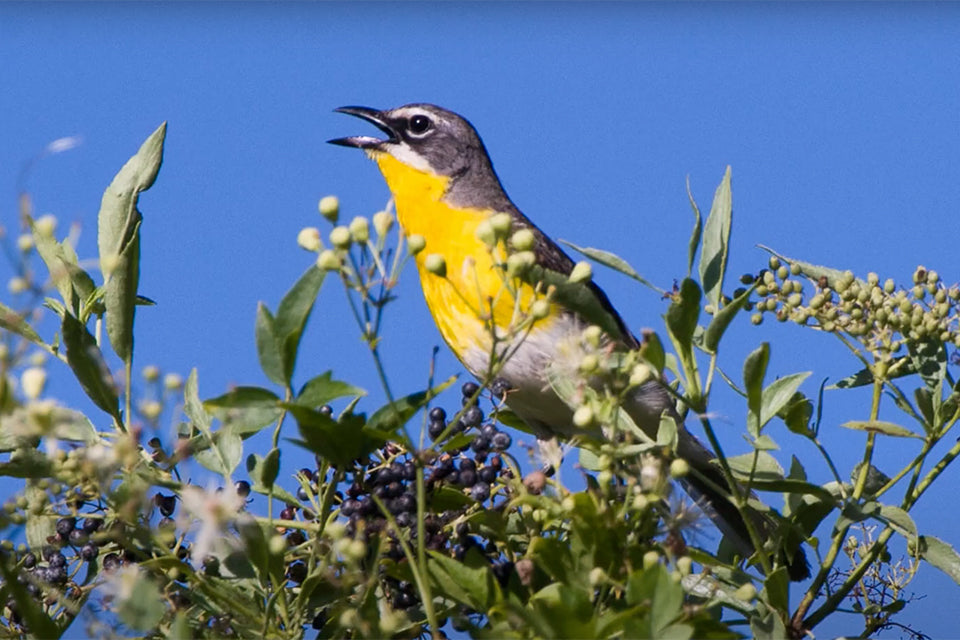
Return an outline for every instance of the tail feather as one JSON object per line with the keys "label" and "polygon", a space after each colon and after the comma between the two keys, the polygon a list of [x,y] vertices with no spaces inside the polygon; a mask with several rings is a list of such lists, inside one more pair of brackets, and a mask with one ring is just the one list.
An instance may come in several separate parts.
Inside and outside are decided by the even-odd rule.
{"label": "tail feather", "polygon": [[[729,499],[729,486],[723,474],[715,463],[699,464],[694,459],[692,467],[696,471],[682,480],[683,487],[700,505],[721,531],[744,557],[752,556],[754,549],[746,525],[741,514]],[[788,574],[791,580],[800,581],[810,577],[810,568],[803,548],[798,542],[795,548],[781,550],[777,561],[787,567]],[[748,508],[747,515],[762,541],[774,535],[778,527],[778,522],[769,514]]]}

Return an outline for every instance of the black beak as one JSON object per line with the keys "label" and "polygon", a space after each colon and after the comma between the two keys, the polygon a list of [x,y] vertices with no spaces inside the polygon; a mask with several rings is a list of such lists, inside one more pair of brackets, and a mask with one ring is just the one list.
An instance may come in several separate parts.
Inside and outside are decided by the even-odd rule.
{"label": "black beak", "polygon": [[396,132],[385,119],[382,112],[367,107],[349,106],[335,109],[334,111],[358,117],[374,125],[388,136],[386,140],[367,136],[355,136],[333,139],[327,142],[335,145],[365,149],[378,149],[382,144],[390,142],[396,143],[398,139]]}

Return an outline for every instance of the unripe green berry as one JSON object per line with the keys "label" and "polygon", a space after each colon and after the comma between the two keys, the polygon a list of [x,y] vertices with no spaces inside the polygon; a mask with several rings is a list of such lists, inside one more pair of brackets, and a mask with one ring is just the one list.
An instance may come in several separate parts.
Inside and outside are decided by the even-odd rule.
{"label": "unripe green berry", "polygon": [[669,471],[672,478],[682,478],[687,476],[691,470],[688,462],[681,458],[676,458],[670,463]]}
{"label": "unripe green berry", "polygon": [[325,271],[338,271],[342,265],[341,259],[334,250],[327,249],[320,252],[316,262],[318,268]]}
{"label": "unripe green berry", "polygon": [[642,561],[644,570],[649,570],[659,564],[660,556],[657,552],[652,550],[645,553]]}
{"label": "unripe green berry", "polygon": [[776,275],[781,281],[787,278],[789,274],[788,268],[784,266],[780,266],[776,271]]}
{"label": "unripe green berry", "polygon": [[891,277],[885,280],[883,287],[885,293],[889,294],[893,294],[896,289],[896,285],[894,280]]}
{"label": "unripe green berry", "polygon": [[512,216],[507,213],[499,213],[494,215],[490,218],[490,222],[493,229],[499,238],[506,238],[510,233],[513,222]]}
{"label": "unripe green berry", "polygon": [[770,270],[775,271],[781,266],[781,262],[777,256],[771,256],[769,259],[769,266]]}
{"label": "unripe green berry", "polygon": [[547,318],[550,314],[550,304],[545,300],[541,299],[533,302],[530,308],[530,315],[536,320],[541,320]]}
{"label": "unripe green berry", "polygon": [[524,275],[536,262],[536,255],[531,251],[520,251],[510,254],[507,258],[507,271],[508,275],[513,276]]}
{"label": "unripe green berry", "polygon": [[425,249],[426,243],[425,238],[419,234],[410,234],[406,239],[409,253],[412,255],[416,255]]}
{"label": "unripe green berry", "polygon": [[482,220],[478,225],[475,231],[475,236],[488,247],[493,247],[497,241],[497,236],[490,221],[488,220]]}
{"label": "unripe green berry", "polygon": [[594,425],[595,418],[594,413],[591,407],[584,405],[577,408],[573,414],[572,421],[577,428],[584,429],[588,428]]}
{"label": "unripe green berry", "polygon": [[592,275],[592,267],[588,262],[582,261],[575,265],[568,278],[569,281],[574,283],[590,281]]}
{"label": "unripe green berry", "polygon": [[334,247],[345,250],[349,248],[352,242],[350,230],[347,226],[336,226],[330,233],[329,240]]}
{"label": "unripe green berry", "polygon": [[511,244],[515,250],[522,251],[532,250],[535,243],[535,236],[532,230],[528,229],[521,229],[515,232],[514,232],[511,238]]}
{"label": "unripe green berry", "polygon": [[364,216],[356,216],[350,223],[348,227],[353,241],[360,244],[365,244],[369,239],[369,222]]}
{"label": "unripe green berry", "polygon": [[801,274],[802,270],[799,264],[795,263],[794,263],[790,265],[790,270],[792,275],[797,276]]}
{"label": "unripe green berry", "polygon": [[339,213],[339,202],[338,197],[330,195],[322,198],[319,202],[318,208],[321,215],[332,223],[336,224]]}
{"label": "unripe green berry", "polygon": [[392,228],[395,218],[389,211],[379,211],[373,215],[372,219],[373,225],[378,235],[382,237],[387,235]]}
{"label": "unripe green berry", "polygon": [[939,274],[934,270],[929,270],[926,275],[926,280],[928,284],[936,284],[939,280]]}
{"label": "unripe green berry", "polygon": [[442,278],[446,278],[447,268],[445,258],[439,254],[429,254],[424,261],[424,267],[427,272]]}
{"label": "unripe green berry", "polygon": [[751,323],[755,325],[761,325],[763,318],[762,313],[753,313],[750,318]]}

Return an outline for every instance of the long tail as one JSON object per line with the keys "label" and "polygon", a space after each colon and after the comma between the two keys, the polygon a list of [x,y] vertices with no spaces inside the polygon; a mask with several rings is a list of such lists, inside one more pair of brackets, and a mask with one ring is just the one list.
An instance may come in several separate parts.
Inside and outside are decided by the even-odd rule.
{"label": "long tail", "polygon": [[[754,548],[743,517],[730,500],[730,488],[712,453],[691,434],[681,429],[678,455],[688,461],[694,471],[682,480],[681,484],[743,556],[752,555]],[[795,548],[782,551],[778,560],[787,567],[791,580],[800,581],[810,577],[810,571],[804,550],[798,540]],[[779,523],[770,514],[748,509],[747,516],[762,541],[774,535]]]}

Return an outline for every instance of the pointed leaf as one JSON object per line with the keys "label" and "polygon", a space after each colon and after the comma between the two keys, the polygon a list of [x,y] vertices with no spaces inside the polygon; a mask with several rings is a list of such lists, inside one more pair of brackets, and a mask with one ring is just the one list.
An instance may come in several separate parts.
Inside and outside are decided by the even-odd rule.
{"label": "pointed leaf", "polygon": [[564,240],[559,240],[565,245],[598,263],[621,273],[660,293],[664,292],[641,276],[628,262],[615,254],[604,250],[588,247],[581,247]]}
{"label": "pointed leaf", "polygon": [[274,325],[275,335],[279,345],[285,384],[292,378],[301,336],[327,272],[312,264],[285,295],[278,307]]}
{"label": "pointed leaf", "polygon": [[695,217],[694,225],[689,242],[688,255],[688,266],[687,277],[691,277],[693,272],[693,267],[695,262],[697,250],[700,244],[703,233],[703,221],[701,212],[693,196],[690,186],[689,175],[686,181],[686,189],[689,201]]}
{"label": "pointed leaf", "polygon": [[907,346],[909,347],[910,355],[914,370],[919,373],[925,384],[929,389],[941,390],[947,367],[947,355],[945,344],[938,340],[929,340],[921,342],[908,341]]}
{"label": "pointed leaf", "polygon": [[739,480],[746,480],[750,478],[751,471],[754,466],[754,455],[757,457],[756,467],[753,477],[759,481],[763,482],[780,481],[784,480],[784,471],[775,458],[765,451],[758,451],[755,453],[750,453],[729,457],[728,462],[732,472]]}
{"label": "pointed leaf", "polygon": [[668,309],[666,316],[667,327],[672,337],[681,345],[691,345],[700,312],[701,290],[695,281],[691,279],[685,279],[681,284],[679,294]]}
{"label": "pointed leaf", "polygon": [[235,388],[223,395],[208,400],[203,403],[206,408],[214,407],[221,408],[240,408],[263,407],[276,408],[280,398],[270,390],[259,387],[248,387],[244,386]]}
{"label": "pointed leaf", "polygon": [[764,426],[793,400],[794,396],[800,385],[810,376],[812,372],[801,372],[779,378],[766,387],[762,392],[760,412],[760,429]]}
{"label": "pointed leaf", "polygon": [[328,371],[315,377],[306,383],[297,394],[295,403],[312,408],[316,408],[342,397],[349,396],[356,397],[368,394],[365,390],[341,381],[332,379],[332,371]]}
{"label": "pointed leaf", "polygon": [[422,408],[431,400],[448,387],[456,380],[456,376],[452,376],[432,389],[411,394],[387,404],[377,410],[368,420],[365,429],[386,433],[393,433],[402,427]]}
{"label": "pointed leaf", "polygon": [[960,555],[947,543],[933,536],[919,536],[917,549],[922,558],[948,575],[960,586]]}
{"label": "pointed leaf", "polygon": [[704,227],[699,272],[704,294],[708,302],[719,310],[723,283],[728,257],[732,215],[731,169],[728,165],[722,180],[715,193],[713,203]]}
{"label": "pointed leaf", "polygon": [[275,319],[264,303],[258,303],[255,330],[257,351],[261,368],[267,377],[273,382],[282,386],[286,385],[282,353],[275,325]]}
{"label": "pointed leaf", "polygon": [[742,310],[749,300],[750,296],[758,284],[756,283],[749,289],[716,312],[713,319],[707,327],[704,335],[703,346],[704,350],[709,353],[715,354],[721,338],[737,313]]}
{"label": "pointed leaf", "polygon": [[85,326],[70,313],[66,313],[63,318],[61,332],[66,351],[67,361],[88,397],[101,409],[111,415],[119,423],[121,419],[118,403],[118,398],[110,372],[94,339]]}
{"label": "pointed leaf", "polygon": [[759,422],[762,410],[763,396],[763,382],[769,360],[769,343],[763,342],[759,347],[748,355],[744,363],[743,374],[745,392],[747,397],[749,417],[748,426],[755,437],[759,434]]}
{"label": "pointed leaf", "polygon": [[46,344],[33,328],[27,322],[24,317],[9,307],[0,303],[0,328],[7,330],[40,345]]}
{"label": "pointed leaf", "polygon": [[922,438],[919,435],[901,426],[888,422],[876,420],[878,421],[849,421],[839,425],[842,427],[855,430],[859,430],[877,433],[895,437],[916,438]]}
{"label": "pointed leaf", "polygon": [[106,311],[106,326],[109,339],[115,353],[125,362],[132,358],[134,338],[133,333],[140,268],[140,221],[138,212],[131,237],[116,258],[116,263],[105,283],[103,301]]}
{"label": "pointed leaf", "polygon": [[76,255],[71,245],[67,242],[60,243],[53,236],[39,233],[31,219],[30,224],[35,246],[39,255],[47,266],[51,279],[59,292],[65,306],[78,315],[80,311],[78,302],[87,298],[95,290],[95,285],[91,277],[83,269],[79,267]]}
{"label": "pointed leaf", "polygon": [[880,505],[880,517],[896,531],[909,540],[913,541],[917,539],[918,531],[915,523],[907,511],[901,508],[890,505]]}

